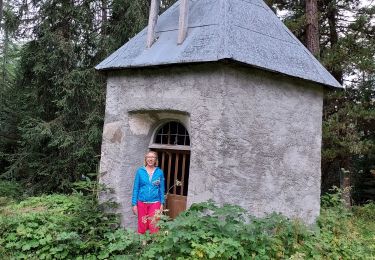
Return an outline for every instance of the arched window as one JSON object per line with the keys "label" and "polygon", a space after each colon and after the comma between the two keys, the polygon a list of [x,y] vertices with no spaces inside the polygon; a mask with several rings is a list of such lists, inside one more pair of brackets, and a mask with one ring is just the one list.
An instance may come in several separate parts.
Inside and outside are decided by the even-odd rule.
{"label": "arched window", "polygon": [[177,150],[190,150],[190,139],[189,134],[187,130],[180,122],[174,121],[169,122],[165,123],[160,127],[157,130],[154,135],[154,137],[150,145],[150,148],[179,149]]}

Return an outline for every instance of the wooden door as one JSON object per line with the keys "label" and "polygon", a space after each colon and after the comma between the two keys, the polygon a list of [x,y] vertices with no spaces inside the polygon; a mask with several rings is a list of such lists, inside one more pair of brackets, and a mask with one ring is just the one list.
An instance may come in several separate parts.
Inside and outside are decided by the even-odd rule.
{"label": "wooden door", "polygon": [[182,211],[186,210],[188,187],[189,172],[190,156],[190,151],[186,150],[152,149],[158,152],[159,166],[163,170],[165,178],[165,191],[167,196],[166,201],[166,207],[168,210],[168,215],[172,218],[177,217]]}

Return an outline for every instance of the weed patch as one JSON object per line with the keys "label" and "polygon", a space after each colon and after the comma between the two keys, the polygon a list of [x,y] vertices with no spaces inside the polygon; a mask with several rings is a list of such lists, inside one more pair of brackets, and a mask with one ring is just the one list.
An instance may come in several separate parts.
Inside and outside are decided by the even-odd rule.
{"label": "weed patch", "polygon": [[337,194],[330,195],[323,197],[321,215],[314,229],[310,228],[297,221],[290,220],[279,214],[272,214],[264,218],[256,218],[249,215],[240,207],[230,205],[218,206],[211,202],[196,204],[172,221],[163,216],[159,223],[160,231],[155,235],[138,235],[133,231],[121,229],[116,215],[102,212],[95,199],[90,196],[76,195],[52,195],[29,198],[19,202],[14,201],[0,207],[0,259],[159,259],[375,259],[375,225],[374,221],[375,209],[374,203],[349,210],[343,207]]}

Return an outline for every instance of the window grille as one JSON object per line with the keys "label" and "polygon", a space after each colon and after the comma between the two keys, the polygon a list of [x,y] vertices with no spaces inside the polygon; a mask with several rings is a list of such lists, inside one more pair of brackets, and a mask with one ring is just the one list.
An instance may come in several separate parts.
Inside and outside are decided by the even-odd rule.
{"label": "window grille", "polygon": [[179,145],[190,146],[190,140],[189,135],[186,129],[182,124],[178,122],[173,121],[165,124],[159,129],[156,135],[154,144],[171,145]]}

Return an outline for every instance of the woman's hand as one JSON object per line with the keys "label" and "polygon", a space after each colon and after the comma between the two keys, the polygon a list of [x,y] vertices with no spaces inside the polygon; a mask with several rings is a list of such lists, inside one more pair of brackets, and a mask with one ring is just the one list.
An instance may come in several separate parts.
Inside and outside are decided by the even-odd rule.
{"label": "woman's hand", "polygon": [[134,215],[138,215],[138,210],[136,205],[132,207],[132,212],[133,210]]}
{"label": "woman's hand", "polygon": [[163,208],[163,204],[161,204],[160,209],[161,213],[162,212],[164,207]]}

